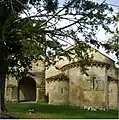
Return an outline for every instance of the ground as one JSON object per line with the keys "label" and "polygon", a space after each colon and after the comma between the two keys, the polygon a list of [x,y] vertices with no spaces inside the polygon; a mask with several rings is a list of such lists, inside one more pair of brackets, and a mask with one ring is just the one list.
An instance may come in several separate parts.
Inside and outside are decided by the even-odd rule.
{"label": "ground", "polygon": [[[118,112],[116,110],[102,111],[90,111],[82,109],[78,107],[67,106],[57,105],[50,105],[43,103],[21,103],[19,104],[6,104],[8,111],[6,114],[8,114],[17,118],[26,118],[28,119],[33,118],[35,119],[40,118],[38,119],[43,118],[63,118],[61,119],[66,118],[64,119],[71,118],[105,118],[110,119],[108,118],[114,119],[118,118]],[[35,113],[33,113],[29,114],[28,111],[30,109],[35,109]]]}

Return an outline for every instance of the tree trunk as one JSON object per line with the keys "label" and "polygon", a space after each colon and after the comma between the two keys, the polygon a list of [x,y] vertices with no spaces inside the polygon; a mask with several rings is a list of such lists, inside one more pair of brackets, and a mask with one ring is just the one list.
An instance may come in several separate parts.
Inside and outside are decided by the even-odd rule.
{"label": "tree trunk", "polygon": [[[6,76],[8,68],[8,64],[6,60],[3,58],[4,60],[2,60],[0,62],[0,112],[5,111],[7,111],[5,107],[5,102],[4,98],[5,96],[5,84]],[[2,56],[1,58],[0,56],[1,60],[2,58]]]}
{"label": "tree trunk", "polygon": [[1,73],[0,74],[0,112],[5,111],[6,111],[4,98],[5,96],[4,97],[5,89],[5,82],[6,74],[4,73],[5,74]]}

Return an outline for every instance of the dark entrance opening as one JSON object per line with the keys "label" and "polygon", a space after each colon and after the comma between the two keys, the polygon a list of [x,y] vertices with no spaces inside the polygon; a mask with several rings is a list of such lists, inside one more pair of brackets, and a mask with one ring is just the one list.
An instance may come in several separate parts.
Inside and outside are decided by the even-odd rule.
{"label": "dark entrance opening", "polygon": [[28,101],[36,101],[36,83],[34,79],[30,77],[26,77],[22,79],[21,79],[18,84],[18,100],[19,102]]}

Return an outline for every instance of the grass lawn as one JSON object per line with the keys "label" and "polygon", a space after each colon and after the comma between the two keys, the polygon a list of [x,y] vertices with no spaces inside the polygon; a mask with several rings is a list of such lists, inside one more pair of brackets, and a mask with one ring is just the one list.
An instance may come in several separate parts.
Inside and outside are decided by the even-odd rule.
{"label": "grass lawn", "polygon": [[[26,118],[28,119],[33,118],[35,119],[40,118],[38,119],[45,118],[63,118],[61,119],[66,118],[64,119],[69,118],[82,118],[80,119],[87,118],[105,118],[110,119],[108,118],[114,119],[118,118],[118,112],[116,110],[102,111],[90,111],[78,108],[78,107],[65,106],[59,105],[51,105],[43,103],[22,103],[18,104],[6,104],[7,110],[8,108],[8,113],[6,113],[17,117],[18,118]],[[29,108],[33,108],[35,109],[35,113],[29,114],[28,111]]]}

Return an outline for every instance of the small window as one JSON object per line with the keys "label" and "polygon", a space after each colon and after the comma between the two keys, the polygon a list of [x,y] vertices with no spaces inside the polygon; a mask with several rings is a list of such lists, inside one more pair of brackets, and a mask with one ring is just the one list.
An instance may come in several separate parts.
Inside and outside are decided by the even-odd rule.
{"label": "small window", "polygon": [[64,91],[63,87],[62,89],[61,87],[61,93],[65,92]]}
{"label": "small window", "polygon": [[95,89],[96,85],[95,83],[96,81],[96,77],[92,77],[92,89]]}

